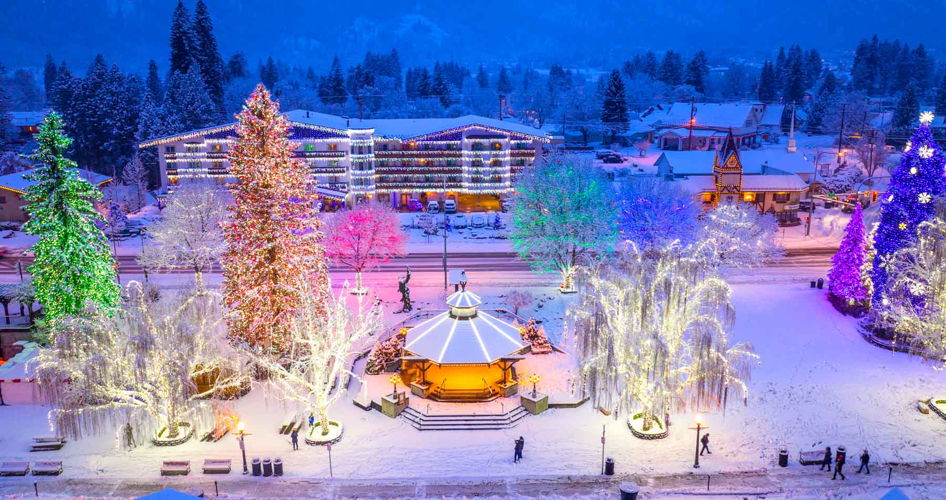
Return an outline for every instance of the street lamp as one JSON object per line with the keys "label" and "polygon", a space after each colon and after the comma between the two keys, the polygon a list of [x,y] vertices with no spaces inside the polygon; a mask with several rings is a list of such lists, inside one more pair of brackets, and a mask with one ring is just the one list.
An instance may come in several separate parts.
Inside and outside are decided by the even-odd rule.
{"label": "street lamp", "polygon": [[249,472],[247,465],[247,461],[245,449],[245,445],[244,438],[247,433],[245,431],[245,425],[241,420],[237,425],[237,439],[239,440],[240,448],[242,454],[243,470],[244,475],[248,474]]}
{"label": "street lamp", "polygon": [[535,398],[537,394],[536,385],[540,380],[540,376],[538,374],[534,374],[529,377],[529,381],[533,384],[532,397]]}
{"label": "street lamp", "polygon": [[697,413],[695,417],[695,422],[696,426],[690,428],[696,430],[696,442],[693,468],[699,468],[700,435],[702,430],[708,429],[708,426],[703,426],[703,417],[701,413]]}
{"label": "street lamp", "polygon": [[394,398],[397,398],[397,384],[400,378],[396,375],[392,375],[389,379],[389,383],[390,381],[392,383],[394,388],[393,395]]}

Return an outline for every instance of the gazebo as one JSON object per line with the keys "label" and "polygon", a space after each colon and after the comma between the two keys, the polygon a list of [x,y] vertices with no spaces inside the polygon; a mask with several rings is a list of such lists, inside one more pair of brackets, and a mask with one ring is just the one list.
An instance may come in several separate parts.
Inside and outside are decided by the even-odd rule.
{"label": "gazebo", "polygon": [[514,363],[522,359],[521,353],[528,347],[522,341],[519,329],[510,323],[477,308],[483,302],[478,295],[467,290],[464,282],[459,290],[446,299],[448,310],[424,321],[408,331],[405,341],[401,375],[405,382],[410,383],[414,394],[436,400],[463,402],[485,401],[514,394],[518,383],[510,371]]}

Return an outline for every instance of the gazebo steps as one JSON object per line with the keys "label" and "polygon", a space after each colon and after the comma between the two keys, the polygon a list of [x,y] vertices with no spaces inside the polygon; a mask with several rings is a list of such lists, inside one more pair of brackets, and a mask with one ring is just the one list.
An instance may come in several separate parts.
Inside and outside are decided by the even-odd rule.
{"label": "gazebo steps", "polygon": [[429,415],[420,412],[408,406],[400,415],[417,429],[422,431],[429,430],[494,430],[514,427],[522,419],[529,414],[524,407],[519,406],[503,414],[483,414],[479,415],[469,414]]}

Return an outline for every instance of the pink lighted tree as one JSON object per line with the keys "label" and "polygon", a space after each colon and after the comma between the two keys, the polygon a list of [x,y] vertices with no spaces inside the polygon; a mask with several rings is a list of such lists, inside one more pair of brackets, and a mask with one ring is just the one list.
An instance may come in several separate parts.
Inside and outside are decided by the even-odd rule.
{"label": "pink lighted tree", "polygon": [[405,244],[407,237],[400,229],[400,222],[396,212],[378,203],[364,203],[356,206],[352,209],[339,212],[330,217],[326,224],[326,236],[327,256],[335,262],[350,268],[356,273],[356,285],[352,293],[363,294],[367,291],[362,285],[362,273],[389,261],[393,257],[406,255]]}
{"label": "pink lighted tree", "polygon": [[838,251],[831,260],[833,264],[828,276],[829,280],[829,289],[832,296],[839,301],[841,306],[852,307],[865,304],[869,294],[868,288],[862,278],[862,271],[869,249],[860,204],[857,204],[847,227]]}

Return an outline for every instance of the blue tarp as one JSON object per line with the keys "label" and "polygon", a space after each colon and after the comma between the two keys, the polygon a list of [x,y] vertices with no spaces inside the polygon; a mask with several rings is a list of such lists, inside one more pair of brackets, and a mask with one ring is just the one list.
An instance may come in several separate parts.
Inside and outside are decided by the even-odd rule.
{"label": "blue tarp", "polygon": [[148,499],[149,500],[184,500],[197,499],[199,497],[181,492],[172,488],[167,488],[138,498],[138,500]]}
{"label": "blue tarp", "polygon": [[910,500],[909,497],[898,488],[894,487],[889,491],[882,497],[878,500]]}

